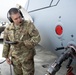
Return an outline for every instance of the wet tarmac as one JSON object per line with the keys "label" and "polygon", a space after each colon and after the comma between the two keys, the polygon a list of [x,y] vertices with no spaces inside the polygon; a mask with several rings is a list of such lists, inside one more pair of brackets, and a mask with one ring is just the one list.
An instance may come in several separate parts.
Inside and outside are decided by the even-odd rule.
{"label": "wet tarmac", "polygon": [[[36,46],[35,50],[36,48],[36,54],[34,58],[35,64],[35,75],[45,75],[47,72],[48,67],[44,68],[41,66],[47,64],[51,65],[57,58],[57,56],[50,51],[46,50],[46,49],[39,45],[37,46]],[[13,67],[7,64],[5,60],[5,62],[3,62],[5,59],[6,58],[2,58],[2,54],[3,46],[2,41],[0,41],[0,62],[2,62],[4,63],[0,64],[0,75],[14,75],[13,68]],[[60,69],[56,74],[57,75],[66,75],[66,69],[67,71],[66,66],[67,61],[63,63],[61,68]],[[74,64],[74,69],[75,67],[74,71],[76,74],[75,69],[76,71],[76,64]]]}

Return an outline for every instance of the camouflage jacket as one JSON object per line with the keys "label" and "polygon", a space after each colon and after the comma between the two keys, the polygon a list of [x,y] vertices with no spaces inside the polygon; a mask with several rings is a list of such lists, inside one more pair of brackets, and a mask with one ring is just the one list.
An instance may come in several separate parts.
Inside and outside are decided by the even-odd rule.
{"label": "camouflage jacket", "polygon": [[[41,39],[38,31],[35,27],[33,23],[30,21],[23,21],[21,25],[20,25],[16,28],[14,24],[12,22],[11,25],[9,25],[5,28],[4,33],[4,37],[3,48],[3,52],[2,56],[6,58],[8,58],[10,53],[11,53],[12,56],[18,56],[23,55],[27,56],[27,55],[31,50],[31,53],[34,53],[34,49],[35,45],[37,45],[40,41]],[[6,44],[5,42],[7,40],[12,41],[12,42],[16,41],[19,43],[17,44],[13,44],[9,45],[11,44]]]}

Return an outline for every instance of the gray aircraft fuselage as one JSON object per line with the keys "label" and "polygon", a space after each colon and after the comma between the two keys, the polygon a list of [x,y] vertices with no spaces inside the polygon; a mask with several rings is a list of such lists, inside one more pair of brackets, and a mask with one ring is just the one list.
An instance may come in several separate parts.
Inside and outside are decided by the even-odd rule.
{"label": "gray aircraft fuselage", "polygon": [[55,51],[56,48],[61,47],[65,47],[69,45],[69,44],[73,44],[76,45],[76,0],[28,0],[28,1],[25,7],[28,12],[32,18],[35,25],[39,31],[41,36],[41,40],[40,44],[45,48],[49,50],[50,50],[58,55],[62,53],[63,50],[59,51]]}

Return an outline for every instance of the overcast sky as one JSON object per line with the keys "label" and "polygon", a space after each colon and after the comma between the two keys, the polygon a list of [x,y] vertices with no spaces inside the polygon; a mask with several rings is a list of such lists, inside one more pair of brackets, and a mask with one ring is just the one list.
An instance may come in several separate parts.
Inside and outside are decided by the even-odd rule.
{"label": "overcast sky", "polygon": [[0,20],[3,20],[7,18],[7,13],[9,9],[16,6],[16,4],[19,4],[24,7],[26,3],[27,0],[0,0]]}

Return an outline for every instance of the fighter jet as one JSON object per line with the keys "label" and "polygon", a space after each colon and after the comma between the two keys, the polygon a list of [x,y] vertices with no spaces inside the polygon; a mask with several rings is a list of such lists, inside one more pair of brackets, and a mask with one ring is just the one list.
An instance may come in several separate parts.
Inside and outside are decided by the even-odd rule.
{"label": "fighter jet", "polygon": [[[47,0],[28,0],[28,1],[25,7],[28,12],[32,18],[32,19],[34,23],[38,29],[40,33],[42,39],[40,43],[41,46],[50,51],[54,53],[59,57],[53,64],[53,67],[51,64],[51,68],[48,69],[49,75],[55,75],[55,74],[59,69],[61,65],[64,61],[69,58],[71,56],[68,56],[68,58],[67,57],[68,54],[66,53],[70,53],[68,51],[66,52],[67,49],[65,48],[70,47],[72,51],[72,49],[73,49],[75,54],[74,57],[74,62],[72,63],[76,63],[76,50],[74,50],[74,49],[69,46],[72,45],[73,47],[76,46],[76,32],[75,34],[76,28],[76,8],[75,10],[76,6],[76,1],[74,0],[49,0],[45,1]],[[70,71],[69,73],[66,74],[69,75],[71,75],[69,74],[73,75]],[[70,63],[71,65],[71,59],[69,59],[69,63],[68,64]],[[70,49],[69,50],[70,52]],[[76,68],[76,65],[75,66]]]}

